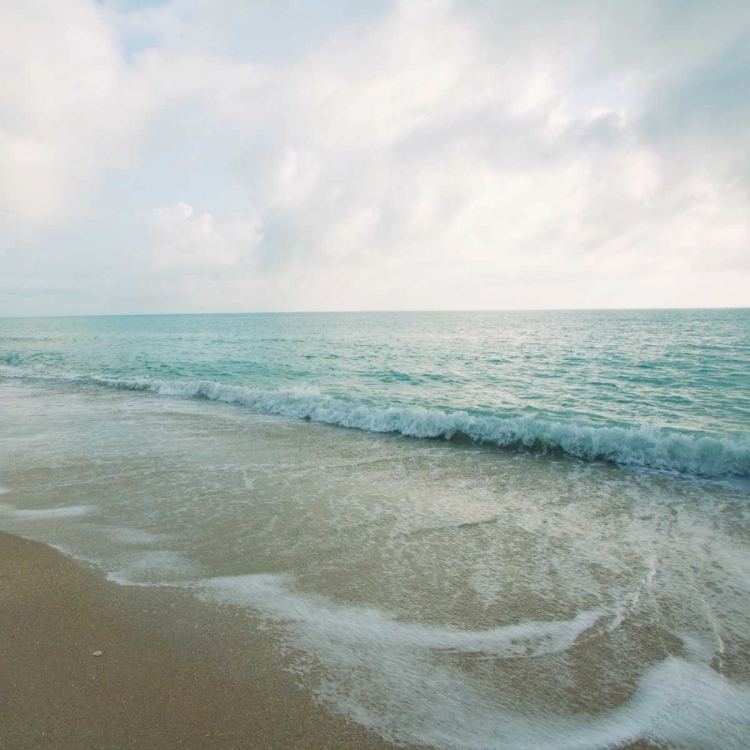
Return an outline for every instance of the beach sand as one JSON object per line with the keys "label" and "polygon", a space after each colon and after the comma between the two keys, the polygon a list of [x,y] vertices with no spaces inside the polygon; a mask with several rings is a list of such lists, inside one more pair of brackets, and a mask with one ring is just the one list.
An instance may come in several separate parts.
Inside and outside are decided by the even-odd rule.
{"label": "beach sand", "polygon": [[[240,629],[247,635],[247,614],[227,611],[207,617],[205,606],[170,589],[124,588],[107,581],[55,550],[39,543],[0,533],[0,746],[5,750],[52,748],[56,750],[117,750],[121,748],[188,749],[314,748],[380,750],[396,747],[378,736],[317,706],[282,668],[269,635],[252,635],[257,647],[248,653],[246,638],[232,639]],[[621,750],[646,750],[654,745],[637,741]]]}
{"label": "beach sand", "polygon": [[[145,612],[177,631],[185,629],[189,614],[172,614],[173,623],[166,623],[172,612],[169,591],[125,590],[96,576],[55,550],[36,543],[0,533],[0,745],[5,750],[48,748],[75,750],[133,748],[343,748],[383,749],[393,747],[368,731],[324,712],[295,687],[294,678],[278,668],[278,659],[260,653],[251,657],[219,659],[210,649],[196,644],[211,642],[205,633],[195,639],[170,639],[162,628],[149,626]],[[155,614],[152,606],[155,596],[166,605]]]}

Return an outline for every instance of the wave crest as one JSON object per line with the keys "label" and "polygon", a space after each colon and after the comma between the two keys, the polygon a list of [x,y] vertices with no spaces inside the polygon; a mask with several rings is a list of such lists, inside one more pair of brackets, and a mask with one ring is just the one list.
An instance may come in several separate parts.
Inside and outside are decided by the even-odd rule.
{"label": "wave crest", "polygon": [[133,391],[146,391],[165,396],[202,399],[240,405],[259,412],[378,433],[395,433],[406,437],[441,439],[545,453],[554,452],[589,461],[608,461],[622,465],[647,468],[705,477],[750,477],[750,438],[743,436],[704,436],[649,427],[592,426],[525,416],[505,417],[472,415],[465,411],[447,411],[416,406],[380,406],[354,403],[328,396],[315,389],[287,389],[266,391],[207,380],[180,382],[142,378],[125,379],[77,375],[33,375],[6,371],[0,377],[86,384]]}
{"label": "wave crest", "polygon": [[475,416],[463,411],[446,411],[415,406],[374,406],[352,403],[327,396],[316,390],[292,390],[264,391],[210,381],[170,382],[151,380],[122,380],[91,377],[84,380],[100,385],[124,389],[149,391],[160,395],[203,399],[241,405],[260,412],[378,433],[393,433],[415,438],[438,438],[543,452],[558,452],[584,460],[610,461],[614,463],[709,477],[750,477],[750,440],[740,437],[721,437],[699,436],[647,427],[594,427],[571,422],[558,422],[532,417],[509,417]]}

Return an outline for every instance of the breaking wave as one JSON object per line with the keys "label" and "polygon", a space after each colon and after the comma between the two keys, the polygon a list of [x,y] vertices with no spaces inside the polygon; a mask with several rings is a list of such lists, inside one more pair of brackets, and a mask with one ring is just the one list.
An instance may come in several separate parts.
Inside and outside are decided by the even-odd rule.
{"label": "breaking wave", "polygon": [[377,406],[353,403],[328,396],[316,390],[293,389],[265,391],[207,380],[178,382],[149,379],[122,379],[93,376],[46,376],[42,379],[89,384],[132,391],[146,391],[165,396],[202,399],[244,406],[258,412],[379,433],[395,433],[406,437],[460,440],[512,449],[523,449],[535,452],[556,452],[584,460],[600,461],[707,477],[750,477],[750,438],[729,436],[702,436],[647,427],[588,426],[573,422],[561,422],[532,417],[476,416],[463,411],[446,411],[415,406]]}

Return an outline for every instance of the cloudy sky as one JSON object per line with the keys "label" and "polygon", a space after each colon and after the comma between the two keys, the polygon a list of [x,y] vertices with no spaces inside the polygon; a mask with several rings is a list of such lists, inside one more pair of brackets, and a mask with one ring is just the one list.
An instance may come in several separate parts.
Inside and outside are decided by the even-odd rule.
{"label": "cloudy sky", "polygon": [[750,305],[750,3],[745,0],[568,0],[170,0],[1,0],[0,19],[0,315],[160,312],[380,309],[478,309]]}

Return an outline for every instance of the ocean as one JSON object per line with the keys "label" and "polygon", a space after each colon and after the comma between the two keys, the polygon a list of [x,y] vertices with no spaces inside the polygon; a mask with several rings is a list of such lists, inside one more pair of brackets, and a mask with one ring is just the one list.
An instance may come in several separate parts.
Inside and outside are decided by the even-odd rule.
{"label": "ocean", "polygon": [[211,608],[245,607],[255,627],[271,627],[279,642],[279,659],[321,705],[400,743],[456,748],[609,748],[640,739],[676,748],[750,748],[750,310],[192,315],[0,319],[0,529],[57,546],[122,585],[178,588]]}

